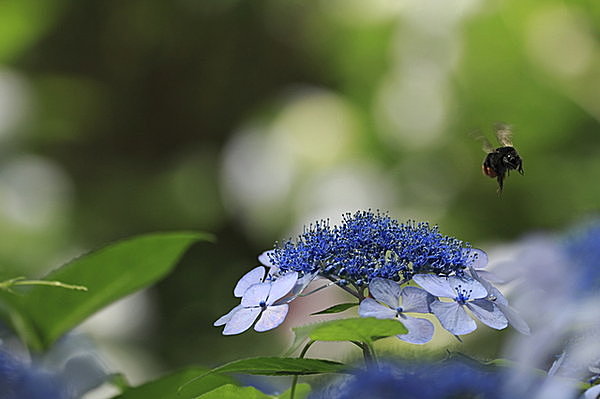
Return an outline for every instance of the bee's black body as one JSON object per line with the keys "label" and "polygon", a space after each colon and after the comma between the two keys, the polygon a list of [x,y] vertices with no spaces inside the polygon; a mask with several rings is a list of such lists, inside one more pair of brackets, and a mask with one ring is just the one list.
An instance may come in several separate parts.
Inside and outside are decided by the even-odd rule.
{"label": "bee's black body", "polygon": [[496,177],[499,185],[499,192],[502,192],[503,186],[503,182],[507,173],[509,174],[510,170],[517,170],[521,175],[525,174],[521,163],[523,163],[521,158],[513,146],[503,146],[495,149],[487,155],[482,166],[483,173],[491,178]]}

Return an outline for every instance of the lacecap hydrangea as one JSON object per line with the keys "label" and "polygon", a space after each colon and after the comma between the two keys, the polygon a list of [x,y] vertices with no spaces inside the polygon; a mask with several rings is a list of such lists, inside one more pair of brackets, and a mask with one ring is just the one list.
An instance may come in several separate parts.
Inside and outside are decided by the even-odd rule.
{"label": "lacecap hydrangea", "polygon": [[[241,303],[215,322],[215,326],[226,325],[223,334],[230,335],[241,333],[253,326],[256,331],[266,331],[276,327],[284,321],[291,301],[300,295],[304,296],[331,285],[337,285],[357,298],[360,316],[395,319],[404,324],[410,333],[398,337],[408,342],[421,344],[429,341],[433,334],[433,325],[427,320],[410,316],[405,313],[433,313],[440,321],[443,327],[455,335],[468,334],[476,328],[476,324],[467,313],[465,308],[486,325],[498,329],[505,328],[509,323],[519,327],[519,331],[526,332],[527,328],[499,291],[485,279],[486,254],[459,239],[442,234],[437,227],[425,222],[400,222],[381,212],[361,211],[352,214],[344,214],[341,223],[333,226],[327,221],[320,221],[309,225],[297,238],[284,241],[259,256],[261,264],[244,275],[234,288],[234,295],[241,298]],[[310,282],[319,277],[330,282],[308,293],[302,293]],[[439,301],[440,297],[450,298],[451,302]]]}

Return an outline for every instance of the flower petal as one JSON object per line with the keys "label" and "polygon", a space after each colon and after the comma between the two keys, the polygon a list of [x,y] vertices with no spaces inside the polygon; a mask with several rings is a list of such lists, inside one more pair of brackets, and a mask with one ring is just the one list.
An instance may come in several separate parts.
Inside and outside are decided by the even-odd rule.
{"label": "flower petal", "polygon": [[295,285],[298,279],[298,272],[290,272],[286,274],[276,278],[271,284],[271,288],[268,296],[267,305],[272,305],[274,302],[283,297],[290,292]]}
{"label": "flower petal", "polygon": [[292,294],[295,296],[299,295],[314,279],[318,277],[319,270],[317,270],[312,273],[309,273],[305,274],[300,278],[298,278],[292,290]]}
{"label": "flower petal", "polygon": [[406,342],[417,344],[424,344],[428,342],[432,339],[434,332],[434,325],[428,320],[420,318],[415,318],[410,316],[402,315],[399,319],[408,330],[408,334],[397,335],[398,338]]}
{"label": "flower petal", "polygon": [[455,335],[462,335],[467,334],[473,331],[477,328],[475,321],[471,319],[464,309],[457,302],[444,302],[436,301],[430,305],[432,311],[437,317],[444,328]]}
{"label": "flower petal", "polygon": [[488,255],[482,250],[474,248],[463,248],[463,254],[468,257],[466,262],[465,262],[468,267],[472,267],[476,269],[481,269],[486,267],[488,262]]}
{"label": "flower petal", "polygon": [[261,301],[266,303],[271,288],[272,282],[266,282],[262,283],[255,284],[249,287],[244,294],[242,298],[241,303],[244,307],[255,307],[260,306]]}
{"label": "flower petal", "polygon": [[231,318],[234,313],[238,310],[244,307],[240,304],[233,308],[226,314],[222,316],[217,320],[213,323],[213,326],[220,326],[226,324]]}
{"label": "flower petal", "polygon": [[280,305],[268,306],[262,314],[260,318],[254,327],[254,330],[258,332],[262,332],[270,330],[280,325],[285,319],[289,309],[289,305],[285,304]]}
{"label": "flower petal", "polygon": [[493,302],[486,299],[479,299],[467,302],[466,305],[476,317],[478,319],[483,323],[492,328],[499,329],[503,329],[508,326],[508,322],[505,316]]}
{"label": "flower petal", "polygon": [[481,277],[490,282],[498,284],[505,284],[509,281],[507,279],[502,277],[496,273],[491,271],[479,269],[477,269],[477,272]]}
{"label": "flower petal", "polygon": [[583,397],[583,399],[597,399],[600,395],[600,385],[597,385],[593,386],[584,392]]}
{"label": "flower petal", "polygon": [[509,324],[519,332],[525,335],[530,335],[531,331],[529,326],[516,310],[507,304],[495,302],[497,306],[507,319]]}
{"label": "flower petal", "polygon": [[375,300],[371,298],[366,298],[360,303],[358,312],[361,317],[373,317],[379,319],[388,319],[395,318],[397,314],[397,311],[379,303]]}
{"label": "flower petal", "polygon": [[450,285],[455,293],[455,296],[460,293],[462,293],[470,299],[475,299],[484,298],[488,296],[488,292],[484,286],[479,282],[473,278],[465,275],[464,277],[450,276],[448,279]]}
{"label": "flower petal", "polygon": [[402,300],[402,304],[403,312],[430,313],[430,309],[429,305],[436,299],[426,291],[420,288],[412,286],[408,286],[403,288],[401,294]]}
{"label": "flower petal", "polygon": [[440,277],[432,274],[418,274],[413,276],[413,280],[429,293],[436,296],[451,298],[454,298],[456,295],[449,282],[448,278],[444,277]]}
{"label": "flower petal", "polygon": [[248,288],[252,285],[263,282],[265,275],[265,268],[261,266],[258,266],[247,273],[238,281],[234,289],[234,296],[238,297],[242,297]]}
{"label": "flower petal", "polygon": [[470,275],[482,285],[483,285],[486,290],[488,294],[488,299],[492,299],[498,302],[508,303],[508,302],[501,292],[490,283],[484,276],[483,270],[476,270],[472,268],[469,268]]}
{"label": "flower petal", "polygon": [[269,250],[261,253],[258,257],[259,262],[263,265],[270,268],[275,267],[271,261],[269,255],[275,252],[273,251],[275,250]]}
{"label": "flower petal", "polygon": [[387,279],[379,278],[375,278],[370,281],[368,286],[370,295],[380,302],[384,303],[393,309],[396,309],[399,305],[399,299],[401,290],[400,286],[397,282]]}
{"label": "flower petal", "polygon": [[254,322],[260,313],[262,309],[257,307],[252,308],[244,308],[240,309],[234,313],[229,321],[225,326],[223,331],[223,335],[233,335],[241,333],[247,330]]}

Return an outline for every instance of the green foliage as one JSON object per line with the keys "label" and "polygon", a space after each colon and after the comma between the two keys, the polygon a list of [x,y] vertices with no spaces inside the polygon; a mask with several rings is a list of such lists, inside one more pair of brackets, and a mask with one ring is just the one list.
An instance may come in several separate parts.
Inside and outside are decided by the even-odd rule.
{"label": "green foliage", "polygon": [[332,314],[339,313],[354,307],[358,306],[358,304],[356,303],[341,303],[343,304],[338,304],[330,307],[321,311],[313,313],[310,315],[315,315]]}
{"label": "green foliage", "polygon": [[277,357],[256,357],[245,359],[237,360],[211,370],[210,373],[227,373],[231,372],[258,375],[270,375],[274,376],[293,375],[309,375],[327,373],[342,372],[346,367],[344,364],[330,360]]}
{"label": "green foliage", "polygon": [[209,375],[194,383],[187,386],[185,390],[178,391],[179,387],[200,373],[208,371],[204,368],[196,367],[191,367],[175,372],[139,386],[127,389],[121,394],[112,399],[191,399],[210,391],[225,384],[232,384],[235,382],[229,377],[215,374]]}
{"label": "green foliage", "polygon": [[402,323],[396,320],[386,319],[364,318],[350,318],[346,319],[335,320],[299,327],[293,329],[296,335],[292,346],[293,350],[297,349],[301,343],[308,338],[314,341],[356,341],[370,343],[379,339],[397,335],[406,334],[407,330]]}
{"label": "green foliage", "polygon": [[229,384],[218,387],[213,390],[195,398],[196,399],[237,399],[241,398],[248,399],[271,399],[272,397],[265,394],[253,387],[241,387]]}
{"label": "green foliage", "polygon": [[11,322],[14,328],[31,348],[39,350],[46,349],[61,336],[97,311],[113,302],[154,283],[171,271],[182,254],[191,244],[199,240],[207,240],[211,237],[205,234],[182,232],[172,232],[140,236],[118,242],[76,259],[50,273],[45,279],[59,281],[65,284],[78,284],[87,287],[88,291],[84,292],[37,285],[11,298],[3,296],[10,305],[9,313]]}

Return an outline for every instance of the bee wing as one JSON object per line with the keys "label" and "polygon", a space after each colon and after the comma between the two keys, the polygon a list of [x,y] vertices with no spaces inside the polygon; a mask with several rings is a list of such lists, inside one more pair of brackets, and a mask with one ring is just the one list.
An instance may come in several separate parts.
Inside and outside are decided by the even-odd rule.
{"label": "bee wing", "polygon": [[482,131],[476,130],[478,131],[471,132],[470,134],[475,140],[483,142],[482,143],[482,148],[484,152],[488,154],[494,151],[495,149],[494,147],[491,143],[481,132]]}
{"label": "bee wing", "polygon": [[512,147],[512,130],[510,125],[502,123],[497,123],[495,126],[496,135],[497,139],[501,146],[508,146]]}

